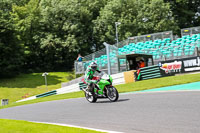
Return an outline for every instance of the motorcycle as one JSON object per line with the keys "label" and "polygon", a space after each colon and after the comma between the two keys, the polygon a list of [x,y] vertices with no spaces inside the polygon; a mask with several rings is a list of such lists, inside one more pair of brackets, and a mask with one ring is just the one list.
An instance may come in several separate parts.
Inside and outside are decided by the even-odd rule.
{"label": "motorcycle", "polygon": [[107,98],[112,102],[114,102],[118,100],[119,96],[119,94],[116,88],[112,85],[112,81],[113,81],[112,77],[104,72],[101,72],[100,76],[99,77],[95,77],[95,80],[97,80],[97,82],[98,83],[94,84],[93,90],[90,94],[89,92],[87,88],[87,87],[83,89],[81,89],[85,92],[85,96],[87,100],[91,103],[92,103],[96,102],[98,98]]}

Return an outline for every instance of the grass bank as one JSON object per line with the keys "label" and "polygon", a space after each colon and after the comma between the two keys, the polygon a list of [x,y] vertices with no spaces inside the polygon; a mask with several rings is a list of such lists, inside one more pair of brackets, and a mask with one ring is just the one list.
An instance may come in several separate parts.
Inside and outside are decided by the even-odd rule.
{"label": "grass bank", "polygon": [[69,72],[50,72],[48,76],[47,77],[47,82],[48,86],[46,88],[44,78],[41,73],[22,74],[14,78],[6,79],[0,79],[0,99],[9,99],[9,102],[12,103],[18,100],[35,95],[43,93],[49,91],[57,89],[61,87],[61,82],[66,82],[73,79],[75,77],[73,73]]}
{"label": "grass bank", "polygon": [[173,76],[166,77],[153,79],[140,81],[133,83],[124,84],[116,86],[119,91],[120,92],[121,92],[138,91],[150,89],[163,87],[176,85],[189,83],[196,82],[200,81],[200,75],[199,73],[197,74],[188,74]]}
{"label": "grass bank", "polygon": [[70,127],[62,126],[47,124],[36,123],[24,121],[18,120],[14,120],[0,119],[0,133],[89,133],[103,133],[101,132],[90,130],[85,129]]}
{"label": "grass bank", "polygon": [[[144,90],[156,88],[175,85],[182,84],[183,84],[200,81],[200,74],[188,74],[186,75],[172,76],[168,77],[153,79],[140,81],[132,83],[117,85],[116,87],[120,93],[127,92]],[[12,103],[6,106],[4,106],[0,107],[0,109],[5,108],[22,105],[26,104],[30,104],[35,103],[48,101],[66,99],[73,98],[84,97],[84,93],[81,91],[82,92],[77,92],[64,94],[58,95],[49,96],[49,97],[40,98],[33,100],[23,102],[19,103]]]}

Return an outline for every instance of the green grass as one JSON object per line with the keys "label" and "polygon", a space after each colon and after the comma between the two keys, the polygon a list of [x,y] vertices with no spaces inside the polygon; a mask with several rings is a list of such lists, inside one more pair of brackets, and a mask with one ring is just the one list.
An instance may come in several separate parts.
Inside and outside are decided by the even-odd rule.
{"label": "green grass", "polygon": [[78,128],[62,126],[47,124],[36,123],[24,121],[18,120],[14,120],[0,119],[0,133],[89,133],[102,133],[102,132],[90,130]]}
{"label": "green grass", "polygon": [[9,103],[9,105],[1,106],[0,105],[0,109],[11,107],[23,105],[27,104],[31,104],[36,103],[48,101],[58,100],[65,99],[75,98],[84,97],[84,93],[81,91],[77,92],[69,93],[58,95],[51,95],[53,96],[44,97],[28,101],[21,102],[17,103],[16,102],[12,103]]}
{"label": "green grass", "polygon": [[187,74],[185,75],[169,76],[170,77],[157,78],[155,79],[145,80],[133,83],[123,84],[116,86],[119,91],[119,92],[123,92],[138,91],[150,89],[163,87],[176,85],[190,83],[200,81],[200,74]]}
{"label": "green grass", "polygon": [[47,77],[47,81],[48,85],[46,88],[45,84],[44,77],[42,77],[42,73],[23,74],[20,75],[14,78],[6,79],[0,79],[0,99],[9,99],[9,102],[12,103],[18,100],[35,95],[60,88],[61,88],[61,82],[66,82],[74,78],[74,74],[73,74],[69,72],[50,72],[48,76]]}
{"label": "green grass", "polygon": [[[36,74],[22,75],[15,79],[3,80],[0,81],[0,99],[4,97],[12,100],[10,101],[15,101],[21,99],[21,95],[28,93],[31,95],[42,93],[47,91],[41,78],[41,74]],[[25,121],[21,121],[11,120],[0,119],[0,133],[11,133],[15,132],[20,133],[64,133],[68,132],[71,133],[77,133],[97,132],[95,131],[76,128],[59,126],[47,124],[35,123]],[[156,88],[175,85],[188,83],[200,81],[200,74],[190,74],[186,75],[173,76],[167,77],[140,81],[132,83],[117,85],[116,87],[120,93],[126,92],[137,91]],[[17,106],[22,105],[35,103],[48,101],[66,99],[73,98],[84,97],[84,92],[74,92],[60,95],[55,95],[51,96],[23,102],[18,103],[12,102],[8,105],[4,106],[0,106],[0,109]],[[61,87],[60,86],[61,82],[67,82],[66,76],[71,77],[71,73],[50,73],[48,77],[49,85],[47,90],[53,90]]]}
{"label": "green grass", "polygon": [[[116,87],[120,93],[127,92],[144,90],[149,89],[157,88],[162,87],[175,85],[188,83],[200,81],[200,74],[189,74],[185,75],[173,76],[168,77],[153,79],[140,81],[132,83],[117,85]],[[17,103],[11,103],[8,105],[4,106],[0,106],[0,109],[5,108],[22,105],[26,104],[30,104],[35,103],[48,101],[66,99],[73,98],[84,97],[84,94],[81,90],[80,92],[66,93],[68,94],[55,95],[51,96],[28,101]]]}

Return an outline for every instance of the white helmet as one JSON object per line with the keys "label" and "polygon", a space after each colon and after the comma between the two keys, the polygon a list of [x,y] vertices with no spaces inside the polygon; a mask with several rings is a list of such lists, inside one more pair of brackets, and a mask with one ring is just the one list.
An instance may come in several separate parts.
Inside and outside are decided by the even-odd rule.
{"label": "white helmet", "polygon": [[91,69],[94,71],[98,70],[97,69],[97,63],[96,62],[92,62],[90,65]]}

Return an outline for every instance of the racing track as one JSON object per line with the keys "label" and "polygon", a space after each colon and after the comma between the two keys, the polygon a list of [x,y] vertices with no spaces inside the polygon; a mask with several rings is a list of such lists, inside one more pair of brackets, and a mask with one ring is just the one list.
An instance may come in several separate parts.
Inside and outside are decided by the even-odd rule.
{"label": "racing track", "polygon": [[200,133],[200,91],[175,91],[173,92],[157,92],[121,94],[118,102],[112,103],[107,100],[109,99],[100,99],[97,103],[93,104],[89,103],[83,98],[63,100],[53,101],[34,104],[21,106],[10,108],[0,110],[0,118],[12,119],[43,122],[60,123],[99,129],[115,131],[123,132],[138,133]]}

